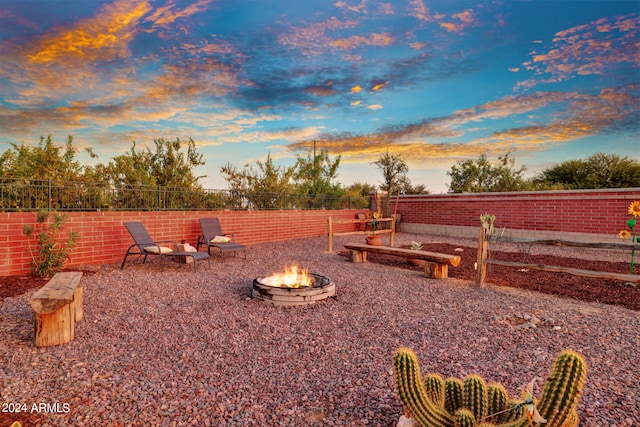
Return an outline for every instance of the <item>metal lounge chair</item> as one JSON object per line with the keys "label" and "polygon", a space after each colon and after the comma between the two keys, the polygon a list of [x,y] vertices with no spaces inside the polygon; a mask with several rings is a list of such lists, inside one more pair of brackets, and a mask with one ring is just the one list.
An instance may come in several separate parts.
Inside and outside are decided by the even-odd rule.
{"label": "metal lounge chair", "polygon": [[[206,259],[210,265],[209,254],[204,252],[190,252],[173,250],[178,247],[175,242],[170,240],[160,241],[153,241],[142,223],[137,221],[123,223],[133,239],[135,243],[128,248],[120,268],[123,269],[127,258],[132,255],[144,256],[143,260],[143,264],[145,263],[148,255],[156,255],[160,257],[160,264],[162,268],[164,258],[168,256],[181,256],[193,258],[194,272],[196,269],[196,261]],[[170,248],[161,245],[161,243],[170,243],[174,246]]]}
{"label": "metal lounge chair", "polygon": [[211,247],[218,249],[222,258],[226,252],[237,254],[237,252],[244,251],[244,257],[246,260],[246,247],[243,245],[235,242],[235,237],[233,233],[223,233],[221,227],[220,222],[218,218],[199,218],[202,234],[198,239],[196,247],[199,251],[200,245],[207,245],[207,253],[211,254]]}

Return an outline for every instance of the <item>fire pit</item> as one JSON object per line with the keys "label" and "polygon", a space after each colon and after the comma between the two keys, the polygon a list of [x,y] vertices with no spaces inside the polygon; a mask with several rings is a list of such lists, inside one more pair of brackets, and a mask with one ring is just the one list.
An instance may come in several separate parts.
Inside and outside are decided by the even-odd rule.
{"label": "fire pit", "polygon": [[334,295],[335,295],[335,287],[330,278],[318,274],[308,273],[303,270],[299,270],[297,266],[292,266],[291,269],[287,268],[284,274],[275,274],[271,276],[254,278],[252,289],[252,297],[258,300],[280,306],[310,305]]}

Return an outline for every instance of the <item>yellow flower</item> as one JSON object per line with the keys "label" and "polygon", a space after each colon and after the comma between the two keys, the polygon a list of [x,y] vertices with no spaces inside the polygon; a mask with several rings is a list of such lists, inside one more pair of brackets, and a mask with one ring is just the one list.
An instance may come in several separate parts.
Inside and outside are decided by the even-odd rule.
{"label": "yellow flower", "polygon": [[383,215],[379,212],[375,212],[373,215],[374,218],[377,219],[381,218],[382,216]]}
{"label": "yellow flower", "polygon": [[627,212],[635,217],[640,217],[640,201],[635,201],[630,204]]}
{"label": "yellow flower", "polygon": [[627,230],[620,230],[619,233],[619,237],[622,239],[626,239],[630,237],[631,237],[631,233]]}

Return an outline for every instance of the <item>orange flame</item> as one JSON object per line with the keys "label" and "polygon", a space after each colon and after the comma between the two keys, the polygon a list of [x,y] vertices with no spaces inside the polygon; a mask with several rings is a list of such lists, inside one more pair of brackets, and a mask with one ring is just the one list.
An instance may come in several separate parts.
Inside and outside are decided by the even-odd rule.
{"label": "orange flame", "polygon": [[306,270],[300,268],[297,264],[294,264],[290,267],[285,267],[285,272],[273,274],[270,281],[272,286],[276,286],[290,288],[309,287],[313,285],[313,280]]}

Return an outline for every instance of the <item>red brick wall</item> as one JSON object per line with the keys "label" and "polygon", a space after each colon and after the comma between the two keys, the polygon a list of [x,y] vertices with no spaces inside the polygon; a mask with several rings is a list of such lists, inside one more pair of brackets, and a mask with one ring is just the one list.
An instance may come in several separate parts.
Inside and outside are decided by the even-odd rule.
{"label": "red brick wall", "polygon": [[[207,217],[219,217],[224,232],[234,232],[237,242],[248,245],[258,243],[316,236],[325,236],[327,232],[327,219],[330,215],[335,219],[355,219],[357,210],[288,211],[272,211],[146,212],[69,212],[63,229],[79,232],[78,246],[71,252],[71,257],[66,266],[95,265],[121,261],[127,249],[133,242],[124,225],[123,221],[142,221],[151,236],[156,240],[185,240],[195,246],[200,230],[198,218]],[[36,213],[12,213],[0,212],[0,276],[26,273],[32,270],[30,265],[31,261],[25,237],[22,232],[23,225],[35,223]],[[355,224],[338,225],[336,232],[355,230]]]}
{"label": "red brick wall", "polygon": [[454,194],[415,196],[400,196],[397,211],[402,214],[401,223],[448,225],[478,227],[480,214],[489,213],[496,216],[495,226],[500,228],[543,231],[588,233],[595,234],[617,234],[631,216],[626,212],[631,201],[640,200],[640,188],[627,189],[496,193]]}

